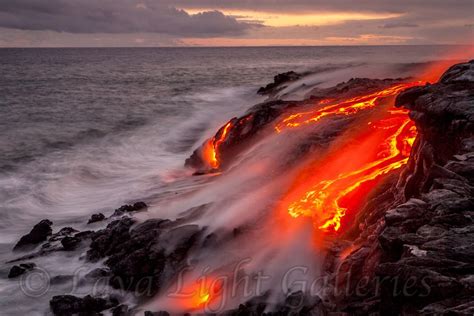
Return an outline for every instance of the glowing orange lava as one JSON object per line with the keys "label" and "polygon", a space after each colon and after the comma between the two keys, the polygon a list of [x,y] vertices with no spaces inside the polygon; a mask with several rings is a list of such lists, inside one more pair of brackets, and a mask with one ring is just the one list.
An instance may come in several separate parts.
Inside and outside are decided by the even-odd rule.
{"label": "glowing orange lava", "polygon": [[[380,177],[406,164],[416,136],[416,129],[413,122],[408,118],[408,111],[392,108],[388,110],[382,108],[380,114],[355,132],[351,131],[348,137],[325,155],[312,162],[303,168],[292,187],[282,201],[282,207],[294,218],[302,216],[313,217],[314,226],[324,231],[338,231],[344,218],[351,207],[360,206],[367,194],[376,184]],[[396,85],[374,93],[345,100],[325,106],[319,109],[290,115],[278,123],[274,128],[279,132],[285,129],[298,127],[317,122],[325,117],[337,115],[351,115],[374,107],[387,97],[392,97],[407,88],[424,84],[420,82],[410,82]]]}
{"label": "glowing orange lava", "polygon": [[336,103],[330,99],[326,99],[319,102],[318,105],[330,104],[321,108],[314,110],[292,114],[282,120],[276,124],[275,129],[278,133],[285,129],[290,128],[300,127],[304,125],[314,123],[326,117],[340,115],[350,115],[358,113],[360,111],[375,107],[378,101],[384,98],[394,96],[408,88],[421,85],[424,82],[419,81],[415,82],[398,84],[383,90],[378,91],[367,95],[359,96]]}
{"label": "glowing orange lava", "polygon": [[232,121],[230,121],[222,128],[221,128],[217,135],[208,140],[204,146],[202,155],[205,162],[209,165],[211,169],[218,169],[220,166],[220,161],[218,155],[220,146],[226,139],[232,126]]}
{"label": "glowing orange lava", "polygon": [[203,278],[185,285],[182,291],[183,295],[176,300],[174,304],[181,306],[184,310],[197,312],[198,311],[202,311],[209,307],[212,303],[219,299],[222,294],[222,282],[219,281],[219,279],[207,278]]}

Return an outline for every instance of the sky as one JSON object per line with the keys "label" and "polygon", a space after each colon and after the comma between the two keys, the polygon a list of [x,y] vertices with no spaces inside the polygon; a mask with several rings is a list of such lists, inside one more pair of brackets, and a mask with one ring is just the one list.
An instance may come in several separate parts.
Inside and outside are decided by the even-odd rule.
{"label": "sky", "polygon": [[348,45],[396,45],[419,44],[472,44],[474,40],[474,0],[312,0],[243,0],[237,1],[219,0],[28,0],[0,0],[0,47],[107,47],[206,46]]}

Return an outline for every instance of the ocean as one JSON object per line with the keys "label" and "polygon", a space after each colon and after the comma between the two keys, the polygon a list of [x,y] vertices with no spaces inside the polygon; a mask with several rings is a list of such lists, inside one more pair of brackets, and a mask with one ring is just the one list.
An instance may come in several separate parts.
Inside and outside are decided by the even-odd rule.
{"label": "ocean", "polygon": [[[0,222],[0,259],[2,263],[12,258],[11,249],[16,241],[41,219],[48,218],[54,222],[54,227],[72,226],[86,230],[85,222],[91,214],[100,211],[108,215],[123,203],[144,200],[162,210],[160,216],[173,218],[173,209],[166,209],[166,196],[197,184],[188,180],[192,172],[184,168],[184,160],[208,137],[230,118],[244,113],[251,106],[265,99],[255,93],[259,87],[272,81],[275,74],[292,70],[301,72],[310,71],[320,74],[321,84],[330,84],[360,76],[374,78],[407,75],[418,64],[437,60],[451,51],[451,46],[366,46],[362,47],[274,47],[252,48],[128,48],[0,49]],[[2,277],[0,283],[1,309],[11,315],[18,311],[18,302],[24,300],[17,284]],[[31,304],[24,304],[19,313],[42,314],[47,304],[33,299]],[[59,272],[68,270],[63,265],[65,258],[46,259],[44,265]],[[2,269],[2,276],[9,271]]]}

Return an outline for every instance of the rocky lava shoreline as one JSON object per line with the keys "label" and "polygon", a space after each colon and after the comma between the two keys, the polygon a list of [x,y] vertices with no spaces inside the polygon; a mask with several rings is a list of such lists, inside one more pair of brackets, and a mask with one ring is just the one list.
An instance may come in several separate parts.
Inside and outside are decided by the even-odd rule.
{"label": "rocky lava shoreline", "polygon": [[[360,211],[351,227],[341,237],[327,245],[324,274],[329,281],[322,297],[313,297],[301,292],[293,293],[273,308],[274,312],[265,315],[366,315],[370,314],[391,315],[470,315],[474,313],[474,61],[452,66],[437,83],[408,89],[397,96],[396,105],[410,110],[410,117],[416,124],[418,134],[407,165],[401,173],[394,173],[377,190]],[[103,262],[102,267],[90,272],[85,278],[84,283],[106,277],[111,288],[139,292],[137,303],[145,302],[170,285],[179,271],[187,267],[190,254],[205,249],[219,251],[219,245],[239,234],[238,228],[228,235],[217,235],[191,222],[199,213],[199,207],[189,210],[181,217],[173,221],[166,219],[151,219],[141,222],[134,217],[136,213],[146,211],[147,205],[141,201],[131,205],[123,205],[107,218],[102,214],[93,214],[88,223],[107,221],[107,227],[96,231],[78,231],[71,227],[66,227],[53,234],[54,223],[46,219],[34,226],[30,233],[22,237],[14,247],[8,277],[17,278],[35,269],[35,258],[59,251],[78,251],[86,254],[83,260],[90,262]],[[252,107],[243,117],[231,119],[235,127],[222,145],[220,155],[223,170],[229,165],[237,155],[265,133],[264,127],[289,109],[303,106],[315,100],[337,97],[349,96],[359,91],[369,91],[398,82],[403,79],[390,80],[355,79],[331,88],[313,90],[307,100],[299,101],[272,100]],[[135,315],[136,309],[124,302],[122,297],[112,295],[105,297],[61,295],[51,298],[50,307],[54,315],[99,315],[105,311],[115,315]],[[222,312],[228,315],[262,315],[267,305],[264,297],[257,297],[241,304],[238,309]],[[295,154],[295,160],[319,146],[324,146],[339,134],[337,129],[315,139],[308,139]],[[289,81],[299,80],[300,76],[294,73],[275,78],[275,83],[259,90],[259,93],[271,95]],[[197,149],[185,163],[200,174],[210,172]],[[167,315],[165,311],[154,311],[144,315]],[[295,308],[294,300],[304,302]],[[222,128],[216,135],[222,134]]]}

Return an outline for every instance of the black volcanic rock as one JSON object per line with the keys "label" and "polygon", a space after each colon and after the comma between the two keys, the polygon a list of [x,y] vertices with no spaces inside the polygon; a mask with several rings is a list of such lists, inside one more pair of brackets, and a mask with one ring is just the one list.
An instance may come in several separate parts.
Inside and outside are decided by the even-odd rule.
{"label": "black volcanic rock", "polygon": [[11,268],[8,275],[8,278],[14,278],[23,274],[30,270],[34,269],[36,265],[33,263],[21,263],[23,264],[16,265]]}
{"label": "black volcanic rock", "polygon": [[51,310],[54,315],[70,315],[75,313],[84,312],[83,306],[83,302],[81,298],[75,296],[69,295],[62,295],[60,296],[55,296],[51,299],[50,304]]}
{"label": "black volcanic rock", "polygon": [[150,230],[146,234],[138,233],[132,230],[130,240],[121,246],[117,253],[111,256],[107,259],[106,264],[111,270],[113,274],[110,284],[114,287],[119,288],[124,288],[139,293],[147,295],[153,295],[181,269],[185,267],[188,253],[201,236],[201,230],[195,225],[180,226],[172,229],[166,230],[159,225],[154,229]]}
{"label": "black volcanic rock", "polygon": [[56,233],[52,234],[50,238],[48,238],[48,242],[52,242],[59,241],[65,237],[67,236],[71,236],[79,231],[71,227],[65,227],[61,229]]}
{"label": "black volcanic rock", "polygon": [[30,232],[22,237],[14,247],[13,250],[22,250],[33,247],[42,242],[46,241],[47,237],[53,233],[51,227],[53,223],[49,220],[45,219],[36,224]]}
{"label": "black volcanic rock", "polygon": [[70,250],[74,250],[78,247],[81,242],[81,239],[76,237],[72,237],[66,236],[61,241],[61,243],[65,250],[70,251]]}
{"label": "black volcanic rock", "polygon": [[130,235],[129,231],[131,226],[135,223],[135,220],[127,217],[109,223],[106,228],[95,233],[92,237],[92,241],[89,249],[87,255],[90,260],[95,261],[99,259],[114,253],[121,243],[125,242],[130,239]]}
{"label": "black volcanic rock", "polygon": [[82,298],[77,297],[72,295],[61,295],[59,296],[55,296],[51,299],[50,304],[50,308],[54,315],[63,316],[73,315],[77,314],[82,315],[100,315],[99,313],[103,311],[111,308],[118,305],[118,301],[114,298],[107,298],[93,297],[89,295]]}
{"label": "black volcanic rock", "polygon": [[112,309],[112,316],[132,316],[132,313],[130,309],[127,305],[123,304],[120,305]]}
{"label": "black volcanic rock", "polygon": [[440,83],[448,84],[453,83],[474,82],[474,60],[469,61],[471,62],[457,64],[451,67],[444,73],[440,79]]}
{"label": "black volcanic rock", "polygon": [[370,221],[359,223],[358,236],[352,241],[354,249],[340,264],[329,269],[333,282],[349,280],[349,294],[355,289],[358,281],[366,277],[370,280],[363,288],[365,295],[344,295],[329,298],[335,306],[332,311],[359,314],[379,313],[383,315],[471,315],[473,310],[474,286],[472,280],[474,273],[474,189],[474,61],[451,67],[441,78],[439,83],[408,89],[396,98],[396,106],[407,107],[417,127],[418,133],[409,161],[396,183],[387,188],[383,200],[376,196],[377,204],[369,201],[358,218],[359,222],[371,217]]}
{"label": "black volcanic rock", "polygon": [[70,251],[87,246],[90,239],[95,233],[91,231],[84,231],[80,232],[73,228],[69,227],[64,227],[58,232],[51,235],[47,240],[47,242],[43,243],[37,251],[28,253],[22,256],[10,260],[6,263],[22,262],[20,261],[30,260],[39,257],[45,256],[54,252],[63,251]]}
{"label": "black volcanic rock", "polygon": [[144,314],[144,316],[170,316],[170,314],[169,313],[165,311],[153,312],[149,311],[145,311]]}
{"label": "black volcanic rock", "polygon": [[109,282],[113,287],[133,292],[142,295],[149,296],[154,294],[180,270],[186,266],[189,252],[196,243],[201,240],[202,230],[196,225],[187,225],[179,226],[179,222],[172,222],[168,220],[152,219],[132,227],[136,221],[128,217],[124,217],[111,223],[104,229],[94,234],[87,256],[89,260],[96,261],[103,258],[107,258],[105,264],[110,270]]}
{"label": "black volcanic rock", "polygon": [[42,251],[44,254],[50,252],[64,249],[64,247],[62,247],[62,243],[63,239],[68,238],[70,238],[76,234],[81,233],[75,229],[71,227],[64,227],[57,232],[51,235],[48,239],[46,243],[42,244],[41,249],[38,253],[38,255],[41,255]]}
{"label": "black volcanic rock", "polygon": [[97,214],[92,214],[90,218],[87,223],[88,224],[89,224],[101,221],[105,219],[105,215],[101,213],[95,213]]}
{"label": "black volcanic rock", "polygon": [[[258,137],[258,135],[264,132],[266,126],[273,121],[287,109],[298,105],[298,102],[294,102],[277,100],[278,101],[270,101],[258,104],[249,109],[245,115],[239,118],[234,118],[229,121],[232,126],[226,138],[220,147],[219,158],[224,168],[234,158],[247,146]],[[191,167],[196,169],[201,173],[209,172],[209,168],[203,160],[201,155],[205,143],[201,147],[197,148],[189,158],[185,162],[185,166]],[[214,137],[217,138],[221,135],[225,125],[216,132]]]}
{"label": "black volcanic rock", "polygon": [[96,268],[85,275],[85,279],[93,280],[107,277],[111,276],[111,273],[109,269],[105,268]]}
{"label": "black volcanic rock", "polygon": [[281,73],[275,76],[274,75],[274,80],[273,82],[268,84],[264,87],[259,88],[257,92],[258,94],[263,95],[267,95],[275,93],[284,88],[283,84],[291,82],[300,79],[303,75],[295,72],[293,71],[288,71],[290,72]]}
{"label": "black volcanic rock", "polygon": [[120,216],[125,214],[134,212],[143,211],[147,209],[147,204],[143,202],[137,202],[132,205],[124,205],[119,208],[115,210],[112,216]]}

